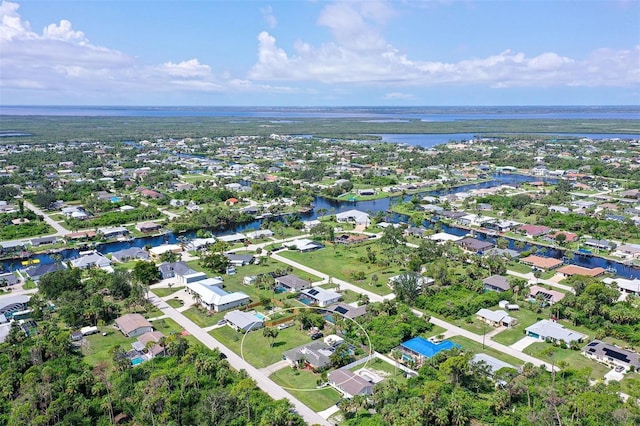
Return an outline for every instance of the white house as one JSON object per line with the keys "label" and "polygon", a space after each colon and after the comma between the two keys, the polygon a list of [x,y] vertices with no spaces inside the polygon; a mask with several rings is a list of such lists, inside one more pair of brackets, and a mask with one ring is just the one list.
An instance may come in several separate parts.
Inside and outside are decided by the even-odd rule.
{"label": "white house", "polygon": [[349,210],[344,212],[336,214],[336,218],[337,222],[343,222],[354,223],[357,225],[361,225],[370,226],[370,218],[368,214],[364,212],[357,210]]}
{"label": "white house", "polygon": [[584,334],[568,329],[564,328],[564,326],[550,320],[541,320],[525,329],[527,335],[538,339],[544,341],[548,339],[556,343],[559,343],[563,341],[568,344],[575,341],[579,342],[586,338]]}
{"label": "white house", "polygon": [[223,281],[216,279],[209,279],[192,282],[186,284],[187,291],[192,294],[198,294],[201,305],[206,308],[213,311],[220,312],[235,308],[250,303],[250,297],[242,292],[228,293],[220,287]]}
{"label": "white house", "polygon": [[307,289],[301,291],[301,295],[303,295],[307,298],[311,300],[317,305],[321,307],[325,307],[332,304],[336,303],[341,299],[341,294],[328,290],[326,290],[320,287],[316,287]]}
{"label": "white house", "polygon": [[264,324],[262,319],[259,318],[251,313],[235,310],[225,314],[224,318],[230,326],[237,330],[237,331],[244,332],[261,328]]}

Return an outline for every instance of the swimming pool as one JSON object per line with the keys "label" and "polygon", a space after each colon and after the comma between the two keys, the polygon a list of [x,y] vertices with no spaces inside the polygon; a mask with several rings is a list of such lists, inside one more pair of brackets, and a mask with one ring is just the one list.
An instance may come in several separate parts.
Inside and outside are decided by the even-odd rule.
{"label": "swimming pool", "polygon": [[313,301],[307,298],[301,297],[300,296],[299,301],[302,303],[309,306],[313,304]]}
{"label": "swimming pool", "polygon": [[267,317],[261,313],[257,312],[256,311],[253,315],[260,319],[262,321],[264,321],[268,319],[268,317]]}
{"label": "swimming pool", "polygon": [[132,366],[138,365],[144,362],[143,358],[139,357],[135,357],[137,358],[132,358],[131,361]]}

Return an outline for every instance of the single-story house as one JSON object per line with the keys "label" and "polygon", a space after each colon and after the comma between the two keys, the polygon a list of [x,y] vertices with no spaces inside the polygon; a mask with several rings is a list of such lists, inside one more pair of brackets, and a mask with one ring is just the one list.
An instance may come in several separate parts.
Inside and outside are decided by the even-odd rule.
{"label": "single-story house", "polygon": [[8,319],[11,318],[14,312],[19,312],[24,310],[27,308],[27,304],[30,299],[31,295],[14,295],[10,296],[5,296],[0,298],[0,316],[3,316]]}
{"label": "single-story house", "polygon": [[215,244],[217,240],[215,237],[211,237],[207,238],[196,238],[190,241],[185,245],[185,249],[189,251],[199,251],[205,249],[209,246]]}
{"label": "single-story house", "polygon": [[0,274],[0,287],[12,286],[17,284],[20,282],[19,278],[15,275],[13,273],[9,272],[10,273],[6,273]]}
{"label": "single-story house", "polygon": [[444,232],[440,232],[426,237],[429,239],[433,241],[440,242],[452,241],[454,242],[463,239],[463,237],[458,236]]}
{"label": "single-story house", "polygon": [[324,248],[324,247],[321,243],[308,239],[297,239],[292,241],[284,243],[283,244],[286,248],[297,250],[301,252],[306,252]]}
{"label": "single-story house", "polygon": [[525,234],[529,237],[534,237],[541,236],[547,234],[551,231],[551,228],[544,226],[539,225],[535,225],[525,224],[527,225],[522,225],[515,229],[518,231]]}
{"label": "single-story house", "polygon": [[[296,366],[301,367],[308,366],[314,369],[321,369],[331,365],[330,357],[332,353],[331,348],[324,342],[319,340],[284,352],[283,355],[283,359],[289,362],[292,367]],[[302,362],[305,364],[301,366]]]}
{"label": "single-story house", "polygon": [[343,212],[336,214],[336,218],[337,222],[343,222],[354,223],[358,225],[362,225],[369,226],[370,224],[370,219],[369,214],[358,210],[350,210]]}
{"label": "single-story house", "polygon": [[136,337],[141,335],[145,333],[153,331],[152,324],[141,315],[139,314],[126,314],[116,319],[115,323],[118,329],[127,337]]}
{"label": "single-story house", "polygon": [[141,248],[135,247],[130,248],[117,251],[112,253],[111,256],[112,260],[122,263],[132,260],[136,259],[141,260],[149,260],[150,256],[148,252]]}
{"label": "single-story house", "polygon": [[31,267],[26,270],[26,275],[34,281],[38,282],[41,277],[46,274],[52,272],[60,270],[67,268],[64,263],[53,263],[51,264],[42,264],[36,265]]}
{"label": "single-story house", "polygon": [[510,290],[511,287],[507,277],[500,275],[494,275],[483,279],[484,288],[487,290],[501,292]]}
{"label": "single-story house", "polygon": [[494,256],[503,257],[507,259],[514,259],[518,258],[520,254],[518,251],[509,249],[501,249],[496,247],[485,252],[483,254],[487,256]]}
{"label": "single-story house", "polygon": [[342,295],[338,293],[318,287],[306,289],[301,291],[301,295],[311,300],[316,305],[321,307],[325,307],[335,303],[339,301]]}
{"label": "single-story house", "polygon": [[497,371],[503,368],[509,368],[517,370],[517,368],[510,364],[484,353],[478,353],[480,354],[475,354],[470,363],[477,364],[486,365],[489,370],[489,374],[493,377]]}
{"label": "single-story house", "polygon": [[635,279],[631,280],[618,277],[614,278],[606,278],[602,281],[608,284],[616,283],[615,284],[621,293],[631,293],[640,296],[640,279]]}
{"label": "single-story house", "polygon": [[105,238],[113,238],[121,236],[124,236],[129,234],[129,230],[122,226],[118,226],[120,227],[108,227],[98,228],[98,234],[100,234]]}
{"label": "single-story house", "polygon": [[71,265],[76,268],[84,269],[97,267],[98,268],[106,269],[110,268],[111,264],[111,260],[107,258],[103,255],[97,252],[93,252],[93,253],[71,260]]}
{"label": "single-story house", "polygon": [[30,242],[33,247],[37,247],[43,245],[50,244],[54,244],[58,241],[58,237],[54,236],[48,236],[50,237],[45,237],[35,238],[31,239]]}
{"label": "single-story house", "polygon": [[616,248],[616,244],[613,242],[606,240],[589,238],[585,240],[584,244],[587,246],[603,250],[607,250],[608,251],[612,250]]}
{"label": "single-story house", "polygon": [[483,223],[483,227],[489,229],[494,230],[500,232],[506,232],[511,230],[522,223],[514,221],[509,220],[499,219],[495,219],[493,220],[487,221]]}
{"label": "single-story house", "polygon": [[550,340],[555,343],[559,343],[564,342],[568,344],[574,342],[580,342],[588,336],[581,333],[568,329],[554,321],[544,319],[526,328],[525,331],[527,336],[533,337],[542,341]]}
{"label": "single-story house", "polygon": [[355,307],[349,304],[341,302],[334,305],[329,306],[325,309],[329,312],[333,312],[350,319],[354,319],[359,317],[365,315],[367,310],[366,305],[362,306]]}
{"label": "single-story house", "polygon": [[613,254],[617,256],[629,259],[640,259],[640,244],[624,244],[617,247]]}
{"label": "single-story house", "polygon": [[263,320],[251,313],[235,310],[225,314],[224,318],[230,326],[237,330],[241,332],[245,332],[262,328],[264,324]]}
{"label": "single-story house", "polygon": [[71,233],[64,235],[64,239],[68,241],[74,241],[90,239],[95,237],[96,236],[96,232],[91,230],[87,230],[83,231],[80,231]]}
{"label": "single-story house", "polygon": [[341,234],[334,239],[334,243],[346,245],[354,244],[366,241],[370,238],[368,235],[358,234]]}
{"label": "single-story house", "polygon": [[419,238],[423,238],[427,236],[427,229],[423,226],[416,227],[410,226],[403,232],[405,236],[410,236]]}
{"label": "single-story house", "polygon": [[564,298],[565,294],[558,291],[552,290],[547,289],[536,285],[529,287],[529,294],[531,298],[538,298],[538,296],[542,297],[546,302],[552,305],[558,302]]}
{"label": "single-story house", "polygon": [[301,278],[294,274],[289,274],[279,277],[275,277],[274,279],[277,285],[286,288],[290,292],[298,292],[304,289],[311,287],[311,283],[308,281]]}
{"label": "single-story house", "polygon": [[242,234],[238,233],[234,233],[234,234],[225,235],[217,237],[219,239],[218,240],[226,242],[232,244],[236,243],[243,242],[246,240],[246,236]]}
{"label": "single-story house", "polygon": [[543,270],[550,270],[559,267],[563,264],[562,260],[557,259],[548,257],[543,257],[535,255],[531,255],[524,258],[520,259],[521,263]]}
{"label": "single-story house", "polygon": [[587,357],[614,367],[619,366],[626,368],[632,367],[636,370],[640,369],[640,355],[636,353],[599,340],[594,340],[582,348],[582,353]]}
{"label": "single-story house", "polygon": [[255,258],[253,255],[247,254],[224,253],[224,255],[229,261],[230,265],[237,266],[245,266],[250,264],[254,262]]}
{"label": "single-story house", "polygon": [[[132,344],[133,349],[139,352],[146,352],[146,358],[151,358],[165,354],[166,348],[159,344],[165,336],[162,332],[158,331],[151,331],[138,336],[137,341]],[[151,343],[151,345],[147,344]]]}
{"label": "single-story house", "polygon": [[494,248],[495,246],[494,244],[486,241],[482,241],[475,238],[468,237],[457,241],[454,243],[457,245],[468,251],[475,253],[481,253],[487,250]]}
{"label": "single-story house", "polygon": [[155,258],[159,258],[163,253],[170,252],[180,254],[183,250],[181,246],[177,244],[163,244],[163,245],[152,247],[149,250],[150,255]]}
{"label": "single-story house", "polygon": [[268,229],[263,229],[265,230],[258,230],[251,232],[246,233],[246,237],[250,239],[269,238],[274,236],[274,232],[273,231]]}
{"label": "single-story house", "polygon": [[591,277],[596,277],[601,275],[605,273],[605,269],[601,267],[589,268],[579,266],[575,265],[566,265],[561,267],[556,270],[557,273],[562,275],[565,277],[570,277],[575,275]]}
{"label": "single-story house", "polygon": [[347,399],[357,395],[371,395],[372,393],[374,384],[360,376],[347,369],[337,369],[328,374],[328,378],[329,384],[344,394]]}
{"label": "single-story house", "polygon": [[502,310],[492,311],[491,310],[482,308],[476,314],[477,319],[495,327],[505,326],[506,327],[514,327],[517,323],[517,319],[509,316],[508,313]]}
{"label": "single-story house", "polygon": [[139,223],[135,226],[138,231],[144,233],[149,233],[159,231],[162,227],[162,226],[154,222],[145,222],[143,223]]}
{"label": "single-story house", "polygon": [[564,241],[568,243],[576,241],[579,238],[577,234],[569,232],[563,231],[558,231],[545,235],[544,240],[553,243],[557,242],[557,238],[560,234],[565,236],[565,240]]}

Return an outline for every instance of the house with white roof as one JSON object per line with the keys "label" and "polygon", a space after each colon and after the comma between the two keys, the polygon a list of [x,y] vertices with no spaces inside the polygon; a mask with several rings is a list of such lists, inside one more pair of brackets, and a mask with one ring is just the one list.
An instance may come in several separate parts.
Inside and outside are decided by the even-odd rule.
{"label": "house with white roof", "polygon": [[634,294],[640,296],[640,279],[637,278],[632,280],[631,280],[618,277],[614,278],[606,278],[602,281],[608,284],[613,284],[614,282],[618,289],[622,293],[629,293]]}
{"label": "house with white roof", "polygon": [[235,310],[225,314],[224,319],[227,321],[228,325],[240,332],[245,332],[261,328],[264,325],[263,320],[249,312],[245,312],[237,310]]}
{"label": "house with white roof", "polygon": [[580,342],[587,337],[586,335],[566,328],[556,322],[549,320],[541,320],[525,329],[527,336],[533,337],[543,341],[550,340],[555,343],[565,342],[565,343],[569,344],[573,342]]}
{"label": "house with white roof", "polygon": [[338,302],[342,296],[338,293],[318,287],[306,289],[301,291],[301,295],[306,298],[311,300],[316,305],[320,307],[324,307]]}
{"label": "house with white roof", "polygon": [[111,268],[111,260],[98,252],[94,252],[89,254],[82,256],[76,259],[71,260],[71,265],[76,268],[85,269],[97,267],[103,269],[107,269]]}
{"label": "house with white roof", "polygon": [[239,307],[250,303],[250,298],[247,294],[240,292],[229,293],[221,288],[223,283],[221,280],[213,278],[187,283],[186,288],[188,293],[197,295],[201,305],[209,310],[220,312]]}
{"label": "house with white roof", "polygon": [[358,210],[354,210],[350,210],[340,213],[336,213],[336,218],[337,222],[350,223],[354,223],[357,225],[361,225],[370,226],[370,219],[369,214]]}
{"label": "house with white roof", "polygon": [[495,327],[505,326],[506,327],[514,327],[517,323],[517,319],[509,316],[508,313],[502,310],[492,311],[488,309],[482,308],[476,314],[477,319]]}
{"label": "house with white roof", "polygon": [[294,249],[302,252],[306,252],[319,249],[325,247],[321,243],[308,239],[297,239],[292,241],[283,243],[284,246],[290,249]]}

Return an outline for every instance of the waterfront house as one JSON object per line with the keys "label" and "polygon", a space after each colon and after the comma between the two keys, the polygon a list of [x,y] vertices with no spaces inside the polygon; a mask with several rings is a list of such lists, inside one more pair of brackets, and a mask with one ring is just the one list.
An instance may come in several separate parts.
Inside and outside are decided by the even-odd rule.
{"label": "waterfront house", "polygon": [[535,255],[531,255],[524,258],[520,259],[521,263],[531,266],[538,269],[545,270],[549,270],[554,269],[560,267],[563,263],[561,260],[553,258],[547,257],[543,257]]}

